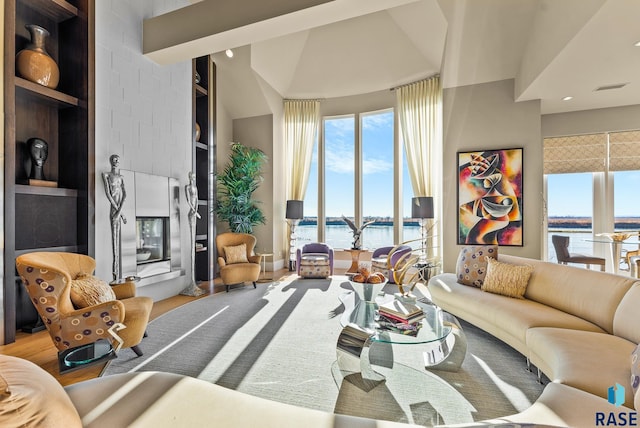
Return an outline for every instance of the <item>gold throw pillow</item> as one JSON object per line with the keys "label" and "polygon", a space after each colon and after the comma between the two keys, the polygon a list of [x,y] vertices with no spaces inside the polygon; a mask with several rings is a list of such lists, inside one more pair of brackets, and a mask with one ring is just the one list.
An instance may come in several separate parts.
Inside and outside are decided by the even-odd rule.
{"label": "gold throw pillow", "polygon": [[225,257],[227,264],[244,263],[248,263],[246,251],[246,244],[241,244],[236,246],[228,246],[224,247]]}
{"label": "gold throw pillow", "polygon": [[70,296],[73,303],[76,308],[84,308],[106,302],[116,300],[116,296],[111,286],[104,281],[94,276],[85,274],[81,274],[71,281]]}
{"label": "gold throw pillow", "polygon": [[533,267],[529,265],[517,265],[500,262],[492,258],[488,258],[487,272],[481,290],[488,292],[515,298],[523,299],[526,290]]}

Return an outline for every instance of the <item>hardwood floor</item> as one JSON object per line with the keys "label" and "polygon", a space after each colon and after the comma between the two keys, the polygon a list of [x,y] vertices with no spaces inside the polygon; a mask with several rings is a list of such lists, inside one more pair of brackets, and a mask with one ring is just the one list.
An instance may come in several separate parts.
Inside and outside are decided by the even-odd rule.
{"label": "hardwood floor", "polygon": [[[63,374],[59,373],[58,366],[57,351],[47,331],[45,330],[32,334],[21,332],[16,333],[16,342],[6,345],[0,345],[0,353],[26,359],[35,363],[50,373],[64,386],[76,383],[81,381],[99,377],[104,368],[105,364],[98,364]],[[195,297],[178,295],[154,303],[150,319],[154,319],[168,311],[197,299],[220,292],[224,292],[225,288],[218,277],[213,283],[201,283],[200,287],[207,292],[203,296]],[[288,270],[273,271],[273,277],[277,279],[290,274]],[[144,341],[141,346],[144,353]]]}

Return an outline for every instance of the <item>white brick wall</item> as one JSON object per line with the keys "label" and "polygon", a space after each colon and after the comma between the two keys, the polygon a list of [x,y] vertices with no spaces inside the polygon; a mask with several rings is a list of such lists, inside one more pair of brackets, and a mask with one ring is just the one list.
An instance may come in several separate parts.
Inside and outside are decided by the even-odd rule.
{"label": "white brick wall", "polygon": [[[104,192],[101,174],[110,169],[109,156],[114,153],[120,155],[122,169],[178,178],[183,189],[187,182],[188,173],[191,169],[191,61],[162,67],[142,55],[142,36],[143,20],[191,4],[186,0],[97,0],[96,5],[96,160],[96,244],[97,276],[110,279],[111,257],[109,214],[109,205]],[[187,271],[185,277],[155,286],[147,286],[139,290],[139,294],[148,295],[157,300],[174,295],[184,288],[189,277],[188,226],[185,219],[187,207],[184,196],[181,192],[182,265]]]}

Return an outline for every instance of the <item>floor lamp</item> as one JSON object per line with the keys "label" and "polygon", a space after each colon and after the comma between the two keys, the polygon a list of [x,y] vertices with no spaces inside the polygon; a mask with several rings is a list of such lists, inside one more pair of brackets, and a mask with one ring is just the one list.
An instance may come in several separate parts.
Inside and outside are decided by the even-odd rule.
{"label": "floor lamp", "polygon": [[296,239],[295,230],[298,224],[303,217],[303,200],[288,200],[286,204],[286,212],[285,216],[290,226],[289,258],[289,271],[293,271],[296,264]]}
{"label": "floor lamp", "polygon": [[421,253],[419,263],[426,263],[426,229],[425,231],[426,219],[434,219],[433,197],[412,197],[412,218],[417,218],[419,221],[421,232]]}

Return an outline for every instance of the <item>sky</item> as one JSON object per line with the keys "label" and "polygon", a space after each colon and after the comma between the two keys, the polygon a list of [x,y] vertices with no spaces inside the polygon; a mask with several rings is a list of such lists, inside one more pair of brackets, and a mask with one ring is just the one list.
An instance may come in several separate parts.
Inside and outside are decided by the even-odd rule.
{"label": "sky", "polygon": [[[361,115],[363,148],[363,198],[364,216],[393,217],[393,110],[385,111]],[[355,116],[350,115],[325,119],[323,123],[326,148],[325,152],[326,174],[326,209],[327,217],[354,216],[354,144]],[[593,202],[592,173],[558,174],[548,176],[547,208],[549,217],[566,216],[591,216]],[[637,192],[640,187],[640,171],[614,172],[614,216],[619,217],[640,216],[640,203]],[[304,216],[317,216],[317,188],[318,162],[316,145],[304,205]],[[403,209],[405,218],[410,216],[411,199],[413,195],[406,165],[403,159]]]}

